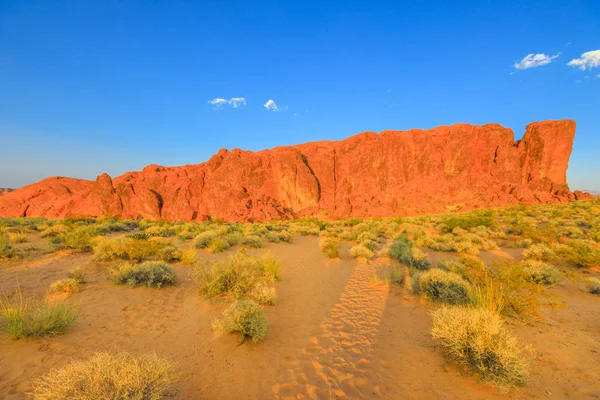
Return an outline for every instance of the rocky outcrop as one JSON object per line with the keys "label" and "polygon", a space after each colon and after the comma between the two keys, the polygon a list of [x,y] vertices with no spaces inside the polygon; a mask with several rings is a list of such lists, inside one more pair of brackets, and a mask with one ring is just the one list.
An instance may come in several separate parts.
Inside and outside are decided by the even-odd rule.
{"label": "rocky outcrop", "polygon": [[292,218],[300,216],[339,217],[396,216],[441,212],[451,208],[469,209],[512,204],[552,203],[591,198],[590,194],[570,191],[565,178],[575,133],[575,121],[562,120],[530,123],[521,141],[515,141],[512,130],[496,124],[478,126],[460,124],[424,130],[364,132],[341,141],[323,141],[254,152],[235,149],[231,151],[223,149],[204,163],[179,167],[148,166],[138,172],[131,172],[115,178],[102,174],[94,181],[57,177],[49,178],[4,195],[0,199],[0,216],[42,216],[50,218],[105,215],[132,218],[197,221],[217,218],[229,221],[260,221]]}

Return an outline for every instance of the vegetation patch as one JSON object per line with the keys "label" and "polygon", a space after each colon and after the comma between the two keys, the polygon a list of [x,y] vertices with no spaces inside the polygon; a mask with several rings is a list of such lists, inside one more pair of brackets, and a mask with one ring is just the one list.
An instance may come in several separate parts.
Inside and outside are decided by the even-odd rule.
{"label": "vegetation patch", "polygon": [[79,292],[79,283],[76,279],[70,278],[66,278],[61,280],[56,281],[51,284],[51,292],[58,292],[71,294]]}
{"label": "vegetation patch", "polygon": [[237,300],[228,307],[224,312],[221,318],[214,320],[212,326],[217,334],[228,333],[239,333],[238,345],[240,345],[248,338],[255,342],[265,338],[268,333],[268,321],[266,317],[264,309],[257,303],[251,300]]}
{"label": "vegetation patch", "polygon": [[522,353],[522,346],[505,330],[501,316],[485,309],[454,306],[455,307],[444,306],[432,313],[433,321],[432,336],[440,342],[446,356],[455,361],[461,366],[480,375],[482,380],[504,391],[526,383],[528,375],[528,363]]}
{"label": "vegetation patch", "polygon": [[339,257],[340,249],[341,245],[339,240],[335,238],[329,237],[321,239],[320,246],[321,249],[325,254],[328,258],[335,258]]}
{"label": "vegetation patch", "polygon": [[133,287],[140,284],[160,289],[164,285],[176,285],[176,274],[173,268],[164,262],[149,261],[138,265],[124,265],[117,271],[114,277],[114,282],[117,284],[127,285]]}
{"label": "vegetation patch", "polygon": [[4,323],[1,329],[8,334],[11,339],[34,338],[38,338],[48,336],[55,336],[63,334],[74,326],[79,310],[74,306],[61,301],[53,302],[44,301],[40,302],[24,296],[20,290],[14,296],[10,297],[3,294],[0,298],[0,313],[4,318]]}
{"label": "vegetation patch", "polygon": [[125,353],[112,354],[106,353],[97,353],[87,360],[83,361],[75,361],[62,368],[52,370],[42,378],[34,381],[31,397],[36,400],[69,399],[87,400],[108,399],[157,400],[177,395],[174,386],[178,379],[173,364],[152,354],[136,356]]}
{"label": "vegetation patch", "polygon": [[439,269],[433,269],[421,274],[419,284],[420,291],[433,300],[453,304],[463,304],[469,302],[470,285],[459,275]]}

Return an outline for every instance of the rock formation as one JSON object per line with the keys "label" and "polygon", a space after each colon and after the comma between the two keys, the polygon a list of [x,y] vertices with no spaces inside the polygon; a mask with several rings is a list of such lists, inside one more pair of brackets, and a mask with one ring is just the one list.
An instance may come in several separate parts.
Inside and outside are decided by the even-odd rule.
{"label": "rock formation", "polygon": [[587,193],[570,191],[565,177],[575,133],[575,121],[561,120],[530,123],[521,141],[515,141],[512,130],[496,124],[478,126],[460,124],[424,130],[364,132],[341,141],[323,141],[254,152],[222,149],[205,163],[178,167],[147,166],[142,171],[126,173],[113,179],[104,173],[94,181],[57,177],[48,178],[0,197],[0,216],[40,216],[51,218],[98,216],[196,221],[218,218],[229,221],[260,221],[308,216],[331,218],[341,217],[398,216],[443,212],[452,207],[464,210],[512,204],[552,203],[591,198]]}

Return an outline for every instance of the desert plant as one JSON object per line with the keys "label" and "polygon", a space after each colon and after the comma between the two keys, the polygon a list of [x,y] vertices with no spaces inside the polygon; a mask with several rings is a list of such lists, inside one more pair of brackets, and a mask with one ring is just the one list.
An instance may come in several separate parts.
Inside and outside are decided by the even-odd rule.
{"label": "desert plant", "polygon": [[335,238],[330,237],[326,237],[321,240],[320,245],[321,250],[323,251],[328,258],[335,258],[339,257],[340,245],[340,241]]}
{"label": "desert plant", "polygon": [[470,370],[479,374],[482,380],[502,390],[507,390],[526,383],[528,372],[528,364],[522,354],[521,345],[505,330],[502,320],[498,314],[482,308],[455,307],[443,306],[432,313],[433,321],[432,336],[440,342],[446,356]]}
{"label": "desert plant", "polygon": [[159,289],[165,285],[175,285],[176,281],[176,274],[173,268],[164,262],[152,261],[148,261],[138,265],[124,265],[117,271],[114,277],[114,282],[117,284],[126,284],[131,287],[134,287],[138,284],[143,284],[149,287],[155,287]]}
{"label": "desert plant", "polygon": [[187,247],[182,251],[181,258],[181,262],[184,264],[191,265],[195,263],[197,258],[196,248],[192,247]]}
{"label": "desert plant", "polygon": [[265,283],[259,282],[250,293],[250,298],[254,300],[258,303],[262,305],[275,305],[277,297],[276,288],[267,286]]}
{"label": "desert plant", "polygon": [[600,295],[600,279],[596,278],[589,278],[586,283],[586,287],[588,292],[593,294]]}
{"label": "desert plant", "polygon": [[433,269],[426,272],[421,275],[419,285],[420,291],[430,298],[436,301],[445,302],[451,304],[461,304],[469,301],[470,285],[459,275],[439,269]]}
{"label": "desert plant", "polygon": [[29,297],[25,297],[19,289],[12,298],[3,294],[0,297],[0,313],[5,318],[5,323],[2,329],[13,339],[30,338],[37,338],[47,336],[54,336],[61,335],[74,326],[78,313],[78,309],[74,306],[61,301],[53,302],[44,301],[39,302]]}
{"label": "desert plant", "polygon": [[242,243],[251,247],[257,248],[261,248],[264,247],[264,243],[262,239],[259,236],[255,235],[248,235],[243,239]]}
{"label": "desert plant", "polygon": [[77,283],[82,284],[86,283],[85,279],[85,275],[83,269],[83,267],[79,266],[68,272],[67,277],[73,279],[77,281]]}
{"label": "desert plant", "polygon": [[9,259],[18,257],[19,253],[19,250],[12,247],[6,239],[1,236],[0,237],[0,260],[5,259]]}
{"label": "desert plant", "polygon": [[83,361],[74,361],[60,369],[54,369],[40,379],[34,381],[31,396],[35,400],[71,399],[86,400],[107,399],[158,400],[176,395],[173,385],[178,381],[173,364],[152,354],[133,356],[126,353],[111,354],[107,353],[96,353],[90,359]]}
{"label": "desert plant", "polygon": [[8,232],[6,235],[9,242],[12,243],[16,244],[21,243],[25,243],[29,240],[29,236],[25,233],[21,232]]}
{"label": "desert plant", "polygon": [[209,230],[211,231],[200,232],[202,233],[198,234],[194,240],[194,243],[197,248],[206,248],[212,240],[220,235],[220,232],[216,230]]}
{"label": "desert plant", "polygon": [[588,240],[583,240],[575,239],[567,242],[566,244],[559,247],[558,254],[578,267],[585,268],[592,268],[600,265],[600,246],[598,243]]}
{"label": "desert plant", "polygon": [[350,254],[355,258],[363,258],[368,259],[372,257],[373,256],[373,252],[363,245],[359,244],[360,245],[353,246],[350,250]]}
{"label": "desert plant", "polygon": [[554,252],[551,248],[544,244],[533,244],[527,248],[523,253],[523,257],[527,259],[541,260],[546,261],[555,256]]}
{"label": "desert plant", "polygon": [[[95,258],[100,261],[125,260],[137,262],[141,262],[145,260],[159,258],[164,260],[164,258],[173,258],[177,249],[167,241],[158,241],[159,238],[151,239],[135,239],[128,237],[114,238],[100,237],[95,239],[94,252]],[[165,251],[162,250],[166,247],[170,248]]]}
{"label": "desert plant", "polygon": [[525,260],[519,263],[522,267],[531,280],[536,283],[549,285],[559,283],[561,280],[561,275],[558,269],[542,261],[534,260]]}
{"label": "desert plant", "polygon": [[94,237],[97,236],[97,232],[93,227],[83,226],[64,233],[55,237],[51,240],[51,244],[57,249],[68,249],[83,252],[88,252],[93,250],[92,243]]}
{"label": "desert plant", "polygon": [[393,284],[403,285],[407,276],[405,268],[398,266],[393,266],[390,271],[386,274],[385,280],[387,284],[395,283]]}
{"label": "desert plant", "polygon": [[79,292],[79,284],[77,280],[72,278],[68,278],[59,280],[52,283],[50,288],[52,292],[58,292],[67,293],[71,294]]}
{"label": "desert plant", "polygon": [[211,239],[207,247],[211,251],[209,252],[216,253],[221,252],[230,247],[229,243],[224,239],[220,237],[216,237],[212,239]]}
{"label": "desert plant", "polygon": [[268,332],[268,322],[266,318],[264,309],[261,308],[259,304],[251,300],[237,300],[228,307],[224,312],[222,317],[213,321],[212,327],[218,334],[223,333],[239,333],[238,345],[242,344],[246,338],[250,338],[254,342],[265,338]]}

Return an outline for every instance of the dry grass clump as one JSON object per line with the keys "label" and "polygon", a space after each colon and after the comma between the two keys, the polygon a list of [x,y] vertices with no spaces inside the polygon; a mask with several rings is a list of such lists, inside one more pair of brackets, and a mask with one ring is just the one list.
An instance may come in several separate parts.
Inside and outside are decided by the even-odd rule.
{"label": "dry grass clump", "polygon": [[592,294],[600,295],[600,279],[596,278],[589,278],[586,283],[586,287],[588,292]]}
{"label": "dry grass clump", "polygon": [[292,243],[294,239],[294,235],[288,231],[286,230],[282,230],[280,231],[270,231],[265,234],[265,237],[269,242],[278,243],[282,241],[290,243]]}
{"label": "dry grass clump", "polygon": [[181,257],[181,261],[183,264],[192,265],[196,262],[197,258],[196,248],[192,247],[186,247],[182,252]]}
{"label": "dry grass clump", "polygon": [[32,338],[61,335],[74,326],[79,311],[76,307],[61,301],[57,302],[50,302],[46,301],[40,302],[24,296],[19,289],[14,296],[10,297],[3,294],[0,298],[0,314],[6,319],[1,329],[8,334],[11,339]]}
{"label": "dry grass clump", "polygon": [[79,283],[76,279],[70,278],[64,278],[66,279],[59,280],[52,283],[50,288],[52,292],[56,292],[67,293],[71,294],[79,292]]}
{"label": "dry grass clump", "polygon": [[406,279],[407,273],[406,274],[406,269],[404,267],[396,266],[392,266],[391,270],[385,275],[385,280],[386,284],[394,284],[403,285]]}
{"label": "dry grass clump", "polygon": [[113,279],[116,284],[125,284],[131,287],[141,284],[151,287],[155,287],[159,289],[165,285],[176,285],[176,274],[174,269],[166,263],[157,261],[148,261],[138,265],[124,265],[117,271]]}
{"label": "dry grass clump", "polygon": [[213,239],[221,235],[221,233],[217,230],[211,230],[200,233],[196,236],[194,240],[194,243],[197,248],[206,248]]}
{"label": "dry grass clump", "polygon": [[521,265],[525,272],[533,282],[540,284],[550,285],[559,283],[562,279],[562,275],[558,269],[542,261],[534,260],[524,260],[518,264]]}
{"label": "dry grass clump", "polygon": [[523,253],[523,257],[526,259],[531,259],[543,261],[547,261],[554,257],[555,255],[554,251],[548,246],[544,244],[533,244],[527,248]]}
{"label": "dry grass clump", "polygon": [[339,257],[339,254],[341,245],[339,240],[335,238],[330,237],[326,237],[321,239],[320,244],[320,248],[325,254],[328,258],[335,258]]}
{"label": "dry grass clump", "polygon": [[439,341],[446,355],[460,365],[480,375],[482,380],[504,391],[525,384],[528,376],[528,364],[522,354],[521,345],[505,330],[501,317],[497,314],[483,308],[452,307],[444,306],[432,313],[433,321],[432,336]]}
{"label": "dry grass clump", "polygon": [[250,298],[254,300],[258,303],[262,305],[275,305],[277,299],[277,295],[275,287],[271,287],[267,285],[267,284],[263,282],[259,282],[250,293]]}
{"label": "dry grass clump", "polygon": [[90,359],[83,361],[75,361],[60,369],[54,369],[40,379],[34,381],[31,397],[36,400],[79,399],[77,400],[119,399],[142,400],[158,400],[168,397],[173,397],[176,393],[174,386],[178,379],[173,364],[152,354],[133,356],[126,353],[111,354],[107,353],[96,353]]}
{"label": "dry grass clump", "polygon": [[374,253],[368,248],[364,245],[362,244],[358,244],[360,245],[353,246],[350,250],[350,254],[355,258],[363,258],[368,259],[372,257]]}
{"label": "dry grass clump", "polygon": [[259,304],[251,300],[237,300],[228,307],[224,312],[221,318],[214,320],[212,326],[215,331],[219,334],[224,333],[239,333],[238,345],[241,345],[248,337],[254,342],[265,338],[268,332],[268,322],[266,318],[265,311],[261,308]]}
{"label": "dry grass clump", "polygon": [[68,272],[67,277],[76,280],[78,284],[84,284],[86,283],[85,278],[83,267],[79,266]]}
{"label": "dry grass clump", "polygon": [[50,244],[57,250],[61,250],[65,249],[78,251],[81,252],[90,252],[93,248],[93,240],[98,234],[97,230],[93,227],[89,226],[82,226],[53,237],[50,241]]}
{"label": "dry grass clump", "polygon": [[432,269],[420,275],[419,286],[420,291],[433,300],[453,304],[463,304],[469,302],[470,286],[460,275],[439,269]]}
{"label": "dry grass clump", "polygon": [[9,243],[4,237],[0,236],[0,260],[6,259],[10,259],[15,258],[19,256],[19,250],[12,247]]}
{"label": "dry grass clump", "polygon": [[260,236],[256,235],[248,235],[242,240],[242,244],[252,247],[256,248],[260,248],[264,247],[264,243]]}
{"label": "dry grass clump", "polygon": [[249,255],[243,250],[222,260],[203,263],[196,268],[194,272],[196,281],[200,284],[200,292],[209,297],[226,294],[236,299],[249,295],[253,289],[261,283],[271,283],[281,278],[281,267],[278,261],[269,254],[259,259]]}
{"label": "dry grass clump", "polygon": [[223,238],[219,237],[214,237],[216,238],[211,239],[207,247],[211,251],[209,252],[216,253],[221,252],[229,248],[230,246],[228,242]]}
{"label": "dry grass clump", "polygon": [[558,246],[557,254],[566,260],[581,268],[591,268],[600,266],[600,244],[590,240],[583,240],[578,239],[574,240],[570,240],[563,245]]}
{"label": "dry grass clump", "polygon": [[122,237],[116,238],[100,237],[95,239],[94,252],[95,258],[100,261],[127,260],[127,261],[140,262],[153,259],[160,259],[168,262],[175,261],[181,258],[181,252],[166,239],[159,238],[147,239],[135,239],[131,237]]}
{"label": "dry grass clump", "polygon": [[413,243],[408,238],[405,234],[402,234],[391,244],[388,250],[388,257],[396,260],[410,267],[420,270],[426,270],[430,268],[431,264],[426,254],[422,252],[419,248],[413,247]]}
{"label": "dry grass clump", "polygon": [[24,243],[28,242],[29,238],[29,235],[25,233],[21,232],[8,232],[6,235],[9,242],[15,244]]}

